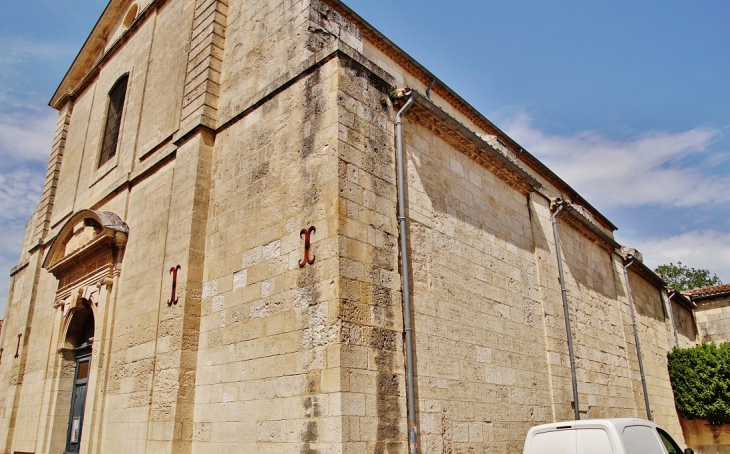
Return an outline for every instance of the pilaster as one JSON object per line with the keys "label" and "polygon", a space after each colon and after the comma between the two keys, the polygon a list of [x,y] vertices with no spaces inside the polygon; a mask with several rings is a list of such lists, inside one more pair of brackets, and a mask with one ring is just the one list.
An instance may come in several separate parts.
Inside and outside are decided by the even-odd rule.
{"label": "pilaster", "polygon": [[191,36],[182,109],[181,131],[186,131],[200,125],[215,129],[218,118],[218,102],[227,17],[228,0],[197,0]]}
{"label": "pilaster", "polygon": [[65,148],[66,140],[73,108],[73,102],[69,100],[65,104],[59,111],[49,163],[47,169],[43,191],[40,202],[36,211],[33,238],[43,238],[49,230],[59,176]]}
{"label": "pilaster", "polygon": [[204,257],[210,187],[211,161],[213,149],[213,136],[204,129],[188,138],[177,150],[172,188],[172,197],[164,262],[166,270],[180,266],[176,276],[176,290],[177,302],[166,302],[172,291],[172,274],[168,274],[163,291],[164,301],[159,302],[162,306],[157,337],[170,337],[164,349],[157,343],[150,418],[146,453],[191,453],[193,411],[199,337]]}

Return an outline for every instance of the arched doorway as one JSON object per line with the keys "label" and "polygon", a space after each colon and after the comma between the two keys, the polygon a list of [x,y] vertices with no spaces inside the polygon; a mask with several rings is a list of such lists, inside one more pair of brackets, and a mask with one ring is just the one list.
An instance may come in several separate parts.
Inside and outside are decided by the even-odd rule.
{"label": "arched doorway", "polygon": [[[109,291],[120,273],[124,250],[130,229],[119,216],[113,213],[84,209],[72,215],[58,233],[45,256],[43,267],[59,279],[54,307],[60,310],[61,326],[59,333],[58,357],[55,386],[57,403],[49,420],[50,433],[49,452],[77,453],[83,451],[80,447],[85,438],[88,442],[99,428],[92,425],[91,410],[100,397],[96,392],[98,372],[92,363],[92,348],[96,328],[98,338],[103,338],[102,322],[110,297]],[[87,400],[90,404],[87,424],[83,424]],[[99,326],[95,326],[95,316],[100,316]],[[97,356],[101,346],[97,343]]]}
{"label": "arched doorway", "polygon": [[75,365],[74,379],[72,389],[71,401],[65,452],[70,453],[78,453],[81,441],[90,366],[94,333],[94,318],[93,311],[85,304],[83,309],[76,310],[73,315],[67,331],[66,342],[68,352],[73,354]]}

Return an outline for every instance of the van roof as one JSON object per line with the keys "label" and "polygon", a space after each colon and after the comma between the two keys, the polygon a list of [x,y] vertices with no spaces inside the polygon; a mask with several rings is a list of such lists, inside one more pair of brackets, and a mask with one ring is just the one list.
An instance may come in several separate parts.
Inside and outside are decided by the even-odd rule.
{"label": "van roof", "polygon": [[659,427],[651,421],[638,418],[611,418],[609,419],[590,419],[575,421],[576,420],[544,424],[531,428],[530,432],[537,432],[550,431],[573,428],[604,427],[602,428],[612,427],[621,432],[624,427],[632,425],[644,425],[654,427]]}

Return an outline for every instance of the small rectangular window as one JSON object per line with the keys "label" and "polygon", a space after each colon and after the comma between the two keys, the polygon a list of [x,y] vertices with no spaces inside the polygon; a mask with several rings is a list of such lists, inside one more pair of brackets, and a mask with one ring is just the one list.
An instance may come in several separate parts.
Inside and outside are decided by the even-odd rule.
{"label": "small rectangular window", "polygon": [[80,362],[78,366],[77,378],[75,379],[79,380],[88,378],[89,367],[89,363],[90,362],[86,361],[84,362]]}

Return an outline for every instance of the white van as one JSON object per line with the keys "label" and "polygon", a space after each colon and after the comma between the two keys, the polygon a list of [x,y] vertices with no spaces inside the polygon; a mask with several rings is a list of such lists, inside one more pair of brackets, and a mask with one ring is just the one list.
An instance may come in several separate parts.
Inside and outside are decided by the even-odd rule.
{"label": "white van", "polygon": [[653,422],[640,419],[623,418],[621,419],[598,419],[552,423],[534,427],[529,430],[524,447],[523,454],[694,454],[692,450],[688,449],[683,452],[678,445],[667,432]]}

